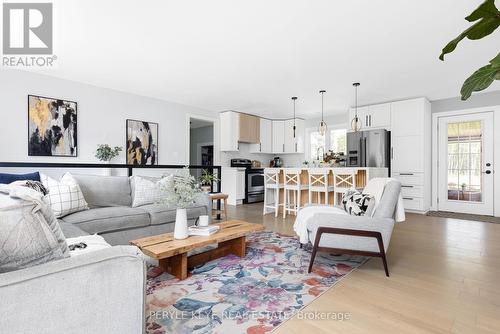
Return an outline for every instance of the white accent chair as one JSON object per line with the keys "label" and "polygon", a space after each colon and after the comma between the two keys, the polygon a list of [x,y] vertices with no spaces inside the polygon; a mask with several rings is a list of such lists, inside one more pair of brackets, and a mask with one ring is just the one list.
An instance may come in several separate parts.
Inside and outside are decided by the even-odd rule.
{"label": "white accent chair", "polygon": [[389,276],[389,272],[386,258],[386,254],[389,245],[395,222],[395,217],[401,190],[401,183],[396,180],[392,180],[385,185],[381,199],[370,216],[353,216],[344,214],[326,213],[316,213],[311,221],[307,223],[307,228],[309,241],[313,244],[311,259],[308,272],[311,272],[317,251],[325,251],[337,254],[347,254],[376,257],[380,257],[383,263],[386,275]]}
{"label": "white accent chair", "polygon": [[329,193],[334,191],[334,186],[328,184],[329,169],[325,168],[312,168],[308,170],[309,174],[308,176],[309,184],[308,183],[309,191],[309,201],[308,199],[309,204],[313,204],[313,193],[317,193],[317,204],[321,204],[321,194],[324,194],[325,200],[325,204],[329,204]]}
{"label": "white accent chair", "polygon": [[[264,200],[263,215],[266,215],[268,209],[274,210],[275,214],[275,217],[278,217],[279,210],[279,206],[283,206],[283,203],[279,203],[279,196],[280,190],[284,188],[283,183],[280,183],[279,177],[280,173],[280,169],[276,168],[265,168],[264,171]],[[271,204],[269,202],[270,193],[274,200]]]}
{"label": "white accent chair", "polygon": [[[308,186],[304,184],[301,184],[301,175],[302,169],[297,169],[287,168],[283,169],[284,181],[284,199],[283,214],[283,218],[285,218],[287,213],[293,212],[296,216],[301,207],[301,191],[308,189]],[[292,200],[292,195],[293,197],[293,203]]]}
{"label": "white accent chair", "polygon": [[337,205],[339,194],[342,196],[343,194],[352,189],[356,189],[356,181],[357,169],[347,169],[343,168],[341,169],[332,169],[333,176],[334,190],[334,205]]}

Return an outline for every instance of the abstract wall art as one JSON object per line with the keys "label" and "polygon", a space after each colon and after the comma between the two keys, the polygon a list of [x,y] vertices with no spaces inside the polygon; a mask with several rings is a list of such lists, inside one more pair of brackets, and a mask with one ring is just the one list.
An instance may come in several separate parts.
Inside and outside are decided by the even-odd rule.
{"label": "abstract wall art", "polygon": [[136,165],[158,165],[158,124],[156,123],[127,119],[126,124],[127,141],[126,144],[127,164]]}
{"label": "abstract wall art", "polygon": [[77,157],[77,102],[39,96],[28,95],[28,156],[56,156]]}

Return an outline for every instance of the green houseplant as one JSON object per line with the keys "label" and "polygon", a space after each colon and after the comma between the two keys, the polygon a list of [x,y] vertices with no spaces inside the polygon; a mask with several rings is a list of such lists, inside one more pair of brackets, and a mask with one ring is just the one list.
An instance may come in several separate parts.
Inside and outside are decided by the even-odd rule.
{"label": "green houseplant", "polygon": [[[110,162],[113,158],[117,157],[122,150],[122,148],[118,146],[116,146],[112,148],[107,144],[100,144],[97,149],[95,155],[96,158],[105,163],[110,163]],[[104,168],[104,174],[105,176],[109,176],[113,173],[112,172],[110,168]]]}
{"label": "green houseplant", "polygon": [[117,157],[122,150],[122,147],[116,146],[112,148],[107,144],[99,144],[95,154],[95,157],[101,161],[108,163],[114,158]]}
{"label": "green houseplant", "polygon": [[211,191],[211,186],[213,182],[217,182],[219,181],[218,177],[211,173],[210,173],[208,169],[203,169],[202,174],[199,178],[199,180],[201,184],[201,189],[202,191],[207,193]]}
{"label": "green houseplant", "polygon": [[[475,23],[447,44],[443,49],[439,59],[443,61],[446,54],[453,52],[461,41],[466,38],[473,40],[479,40],[493,33],[500,25],[500,12],[495,5],[495,0],[486,0],[468,16],[465,18],[468,22]],[[487,88],[496,80],[500,80],[500,53],[491,60],[489,64],[482,67],[473,73],[464,83],[461,90],[461,96],[462,100],[466,100],[471,96],[473,92],[481,91]]]}
{"label": "green houseplant", "polygon": [[196,198],[201,192],[197,185],[196,180],[190,173],[187,166],[175,174],[167,176],[160,181],[160,188],[163,194],[162,201],[170,207],[176,207],[176,219],[174,229],[174,239],[184,239],[188,237],[187,214],[186,208],[193,204]]}

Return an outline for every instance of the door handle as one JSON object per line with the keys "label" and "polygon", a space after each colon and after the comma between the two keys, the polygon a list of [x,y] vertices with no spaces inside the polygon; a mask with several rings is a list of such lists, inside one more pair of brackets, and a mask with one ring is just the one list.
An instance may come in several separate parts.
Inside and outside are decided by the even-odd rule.
{"label": "door handle", "polygon": [[259,151],[262,152],[262,144],[260,142],[260,146]]}
{"label": "door handle", "polygon": [[405,188],[412,188],[415,186],[407,185],[403,185],[400,187]]}
{"label": "door handle", "polygon": [[283,144],[283,154],[285,151],[285,144]]}
{"label": "door handle", "polygon": [[368,119],[368,115],[365,115],[365,126],[369,127],[367,126],[369,126]]}
{"label": "door handle", "polygon": [[402,198],[405,200],[415,200],[413,198],[405,197]]}
{"label": "door handle", "polygon": [[400,173],[400,175],[407,176],[411,176],[415,174],[411,173]]}
{"label": "door handle", "polygon": [[295,144],[295,152],[299,151],[298,150],[298,147],[296,142]]}
{"label": "door handle", "polygon": [[394,151],[392,146],[391,148],[391,158],[393,161],[394,157]]}
{"label": "door handle", "polygon": [[369,125],[372,126],[372,117],[373,116],[369,115]]}
{"label": "door handle", "polygon": [[490,170],[486,170],[486,171],[482,173],[487,174],[488,174],[488,175],[492,173],[492,171]]}

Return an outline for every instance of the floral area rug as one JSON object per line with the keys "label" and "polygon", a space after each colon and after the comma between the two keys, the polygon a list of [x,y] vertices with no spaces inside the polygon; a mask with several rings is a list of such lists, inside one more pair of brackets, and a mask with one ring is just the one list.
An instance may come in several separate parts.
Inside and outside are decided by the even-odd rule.
{"label": "floral area rug", "polygon": [[246,258],[241,258],[231,255],[209,262],[202,266],[194,269],[186,280],[180,281],[156,267],[149,267],[148,274],[146,304],[146,330],[148,334],[179,333],[224,333],[235,334],[239,333],[256,334],[270,332],[281,323],[289,318],[365,261],[365,257],[318,253],[312,273],[308,275],[307,270],[310,258],[310,250],[300,249],[296,238],[266,231],[253,234],[247,237]]}

